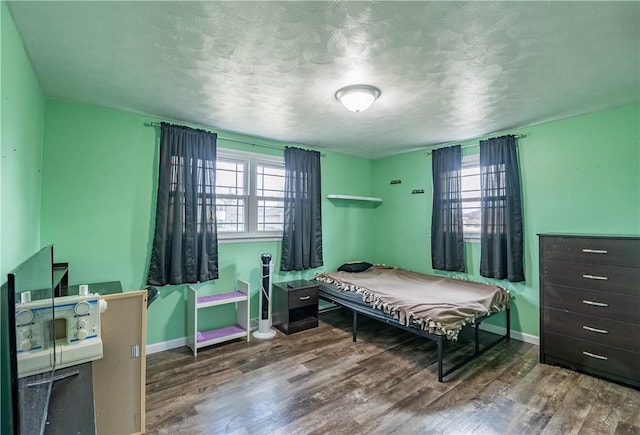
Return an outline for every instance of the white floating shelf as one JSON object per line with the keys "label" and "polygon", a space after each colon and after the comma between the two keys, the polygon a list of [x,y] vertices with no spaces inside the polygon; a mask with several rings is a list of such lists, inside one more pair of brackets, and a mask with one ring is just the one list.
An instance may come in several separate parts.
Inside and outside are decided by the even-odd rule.
{"label": "white floating shelf", "polygon": [[329,199],[352,200],[357,201],[361,201],[378,203],[382,203],[382,198],[376,197],[369,197],[349,195],[335,194],[331,194],[327,195],[328,200]]}

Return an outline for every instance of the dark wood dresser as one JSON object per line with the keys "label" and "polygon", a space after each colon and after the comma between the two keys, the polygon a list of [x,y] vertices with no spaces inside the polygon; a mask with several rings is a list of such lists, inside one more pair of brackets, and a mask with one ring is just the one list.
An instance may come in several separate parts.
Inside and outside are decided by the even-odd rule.
{"label": "dark wood dresser", "polygon": [[557,364],[627,384],[636,387],[640,387],[640,237],[545,234],[540,234],[540,363]]}

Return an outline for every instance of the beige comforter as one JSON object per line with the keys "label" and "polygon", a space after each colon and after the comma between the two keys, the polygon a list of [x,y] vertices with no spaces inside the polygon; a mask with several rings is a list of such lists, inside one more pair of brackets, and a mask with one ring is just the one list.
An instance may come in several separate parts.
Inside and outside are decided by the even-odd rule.
{"label": "beige comforter", "polygon": [[404,325],[415,325],[428,332],[438,335],[446,335],[449,340],[456,340],[462,327],[470,323],[474,323],[476,318],[484,316],[504,310],[509,302],[509,295],[507,291],[497,286],[431,275],[427,275],[396,268],[374,266],[366,271],[358,273],[342,272],[317,274],[316,280],[333,284],[343,291],[355,291],[362,295],[364,302],[391,315]]}

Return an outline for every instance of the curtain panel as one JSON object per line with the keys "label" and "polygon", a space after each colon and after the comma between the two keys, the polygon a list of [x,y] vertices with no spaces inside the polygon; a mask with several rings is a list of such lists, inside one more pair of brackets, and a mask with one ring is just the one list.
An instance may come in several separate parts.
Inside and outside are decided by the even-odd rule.
{"label": "curtain panel", "polygon": [[461,188],[461,168],[462,164],[461,147],[457,146],[437,149],[432,152],[433,201],[431,229],[431,246],[432,266],[434,269],[465,272],[462,205]]}
{"label": "curtain panel", "polygon": [[519,169],[515,139],[514,136],[505,136],[486,140],[480,142],[481,219],[481,248],[480,275],[491,278],[504,279],[515,282],[524,281],[523,262],[523,231]]}
{"label": "curtain panel", "polygon": [[285,163],[284,220],[280,271],[303,270],[323,266],[321,202],[321,176],[320,153],[286,146],[284,155]]}
{"label": "curtain panel", "polygon": [[190,283],[218,279],[218,250],[215,209],[215,171],[217,135],[203,130],[197,130],[186,127],[162,123],[160,131],[160,157],[155,231],[148,277],[148,285],[160,285]]}

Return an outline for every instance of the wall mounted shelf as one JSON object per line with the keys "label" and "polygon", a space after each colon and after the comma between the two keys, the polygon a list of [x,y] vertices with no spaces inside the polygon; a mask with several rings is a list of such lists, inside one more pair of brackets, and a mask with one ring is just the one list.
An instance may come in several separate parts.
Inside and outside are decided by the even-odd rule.
{"label": "wall mounted shelf", "polygon": [[369,197],[349,195],[337,194],[330,194],[326,196],[328,199],[343,200],[360,201],[376,203],[382,203],[382,198],[376,197]]}

